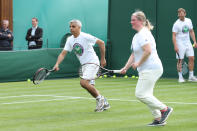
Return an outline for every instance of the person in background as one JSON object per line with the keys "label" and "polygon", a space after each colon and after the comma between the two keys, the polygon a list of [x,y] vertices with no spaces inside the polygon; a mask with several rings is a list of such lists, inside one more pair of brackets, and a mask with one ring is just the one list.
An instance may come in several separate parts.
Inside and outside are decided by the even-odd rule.
{"label": "person in background", "polygon": [[38,26],[38,19],[34,17],[33,19],[32,17],[32,28],[28,29],[26,36],[26,40],[28,41],[28,49],[37,49],[42,48],[43,41],[42,36],[43,38],[43,29],[39,27]]}
{"label": "person in background", "polygon": [[13,38],[14,40],[13,33],[8,29],[9,23],[9,21],[7,20],[3,20],[2,23],[2,28],[0,30],[0,50],[4,50],[4,51],[8,50],[12,50],[13,48],[13,44],[12,46]]}
{"label": "person in background", "polygon": [[[185,54],[188,58],[189,76],[188,81],[197,82],[197,78],[194,75],[194,52],[190,39],[190,35],[194,43],[193,45],[195,49],[196,47],[197,49],[197,45],[192,23],[191,19],[184,17],[186,16],[186,12],[185,9],[181,8],[179,8],[178,11],[178,15],[179,19],[174,23],[172,30],[172,38],[174,46],[174,49],[176,53],[177,63],[177,68],[179,79],[177,81],[181,83],[186,81],[185,80],[183,77],[182,72],[182,59],[183,61]],[[177,52],[179,54],[179,58],[177,54]]]}

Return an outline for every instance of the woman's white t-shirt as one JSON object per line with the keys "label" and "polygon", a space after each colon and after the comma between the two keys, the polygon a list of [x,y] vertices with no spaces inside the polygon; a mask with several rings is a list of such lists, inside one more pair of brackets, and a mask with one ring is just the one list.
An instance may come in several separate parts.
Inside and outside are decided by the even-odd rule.
{"label": "woman's white t-shirt", "polygon": [[138,67],[137,68],[138,72],[145,71],[143,70],[148,70],[163,69],[162,64],[159,57],[157,53],[156,47],[156,43],[154,38],[151,32],[145,27],[143,27],[139,32],[135,34],[132,41],[131,50],[133,50],[134,56],[134,60],[135,62],[139,62],[141,60],[143,53],[144,52],[142,47],[147,44],[150,44],[151,48],[151,53],[147,59]]}
{"label": "woman's white t-shirt", "polygon": [[93,47],[98,39],[98,38],[95,37],[89,34],[82,32],[81,32],[79,36],[76,38],[75,39],[73,35],[68,38],[64,48],[64,50],[71,52],[73,50],[75,53],[81,64],[90,63],[92,63],[99,64],[99,60],[98,57],[95,52],[93,48]]}

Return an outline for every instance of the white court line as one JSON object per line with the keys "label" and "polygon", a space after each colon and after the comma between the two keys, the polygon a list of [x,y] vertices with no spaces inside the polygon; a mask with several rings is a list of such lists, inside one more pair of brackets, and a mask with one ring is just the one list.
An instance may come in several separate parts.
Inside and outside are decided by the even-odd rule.
{"label": "white court line", "polygon": [[0,99],[12,98],[23,97],[27,97],[36,96],[34,97],[39,96],[50,96],[51,97],[53,95],[20,95],[18,96],[6,96],[0,97]]}
{"label": "white court line", "polygon": [[[23,97],[55,97],[52,99],[41,100],[25,101],[12,102],[8,103],[0,103],[1,104],[13,104],[28,103],[42,102],[51,101],[67,100],[70,99],[81,99],[92,100],[95,98],[81,97],[68,96],[64,96],[48,95],[20,95],[18,96],[10,96],[0,97],[0,99],[12,98]],[[115,101],[130,102],[139,102],[138,100],[134,100],[118,99],[107,99],[110,101]],[[195,103],[185,102],[163,102],[166,103],[180,104],[189,105],[197,105],[197,103],[193,102]]]}

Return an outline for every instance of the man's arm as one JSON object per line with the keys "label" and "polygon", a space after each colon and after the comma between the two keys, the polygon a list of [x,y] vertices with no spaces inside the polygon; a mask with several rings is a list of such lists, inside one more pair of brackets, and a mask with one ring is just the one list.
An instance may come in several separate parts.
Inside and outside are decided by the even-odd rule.
{"label": "man's arm", "polygon": [[8,33],[8,39],[9,41],[13,41],[14,37],[12,32],[9,30]]}
{"label": "man's arm", "polygon": [[0,32],[0,38],[1,40],[5,40],[12,41],[13,40],[13,36],[11,31],[7,30],[6,32]]}
{"label": "man's arm", "polygon": [[99,39],[95,42],[99,45],[99,46],[101,58],[100,63],[101,61],[101,65],[103,68],[106,64],[105,55],[105,45],[104,41],[103,41]]}
{"label": "man's arm", "polygon": [[173,32],[172,35],[172,39],[174,47],[175,52],[177,53],[179,51],[178,48],[176,41],[176,32]]}
{"label": "man's arm", "polygon": [[195,34],[193,29],[190,30],[190,35],[194,43],[194,47],[197,48],[196,37],[195,39]]}
{"label": "man's arm", "polygon": [[1,32],[0,33],[0,40],[4,40],[8,38],[8,36]]}
{"label": "man's arm", "polygon": [[35,41],[40,40],[38,39],[42,38],[43,34],[43,29],[38,27],[35,32],[35,35],[30,37]]}
{"label": "man's arm", "polygon": [[65,57],[67,53],[67,51],[66,50],[62,50],[62,51],[59,55],[55,65],[54,65],[53,69],[57,71],[59,70],[59,65],[63,60]]}
{"label": "man's arm", "polygon": [[33,39],[31,37],[31,29],[28,29],[27,33],[25,38],[26,38],[27,41],[32,41]]}

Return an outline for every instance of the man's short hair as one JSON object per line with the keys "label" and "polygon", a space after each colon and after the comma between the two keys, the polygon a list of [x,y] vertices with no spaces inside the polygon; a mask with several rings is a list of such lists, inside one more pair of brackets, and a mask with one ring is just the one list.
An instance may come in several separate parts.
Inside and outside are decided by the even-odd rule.
{"label": "man's short hair", "polygon": [[34,19],[38,22],[38,19],[35,17],[31,18]]}
{"label": "man's short hair", "polygon": [[183,8],[179,8],[178,11],[179,14],[182,10],[185,14],[186,12],[184,8]]}
{"label": "man's short hair", "polygon": [[80,27],[82,27],[82,24],[80,20],[74,19],[69,22],[71,25],[71,23],[75,23]]}

